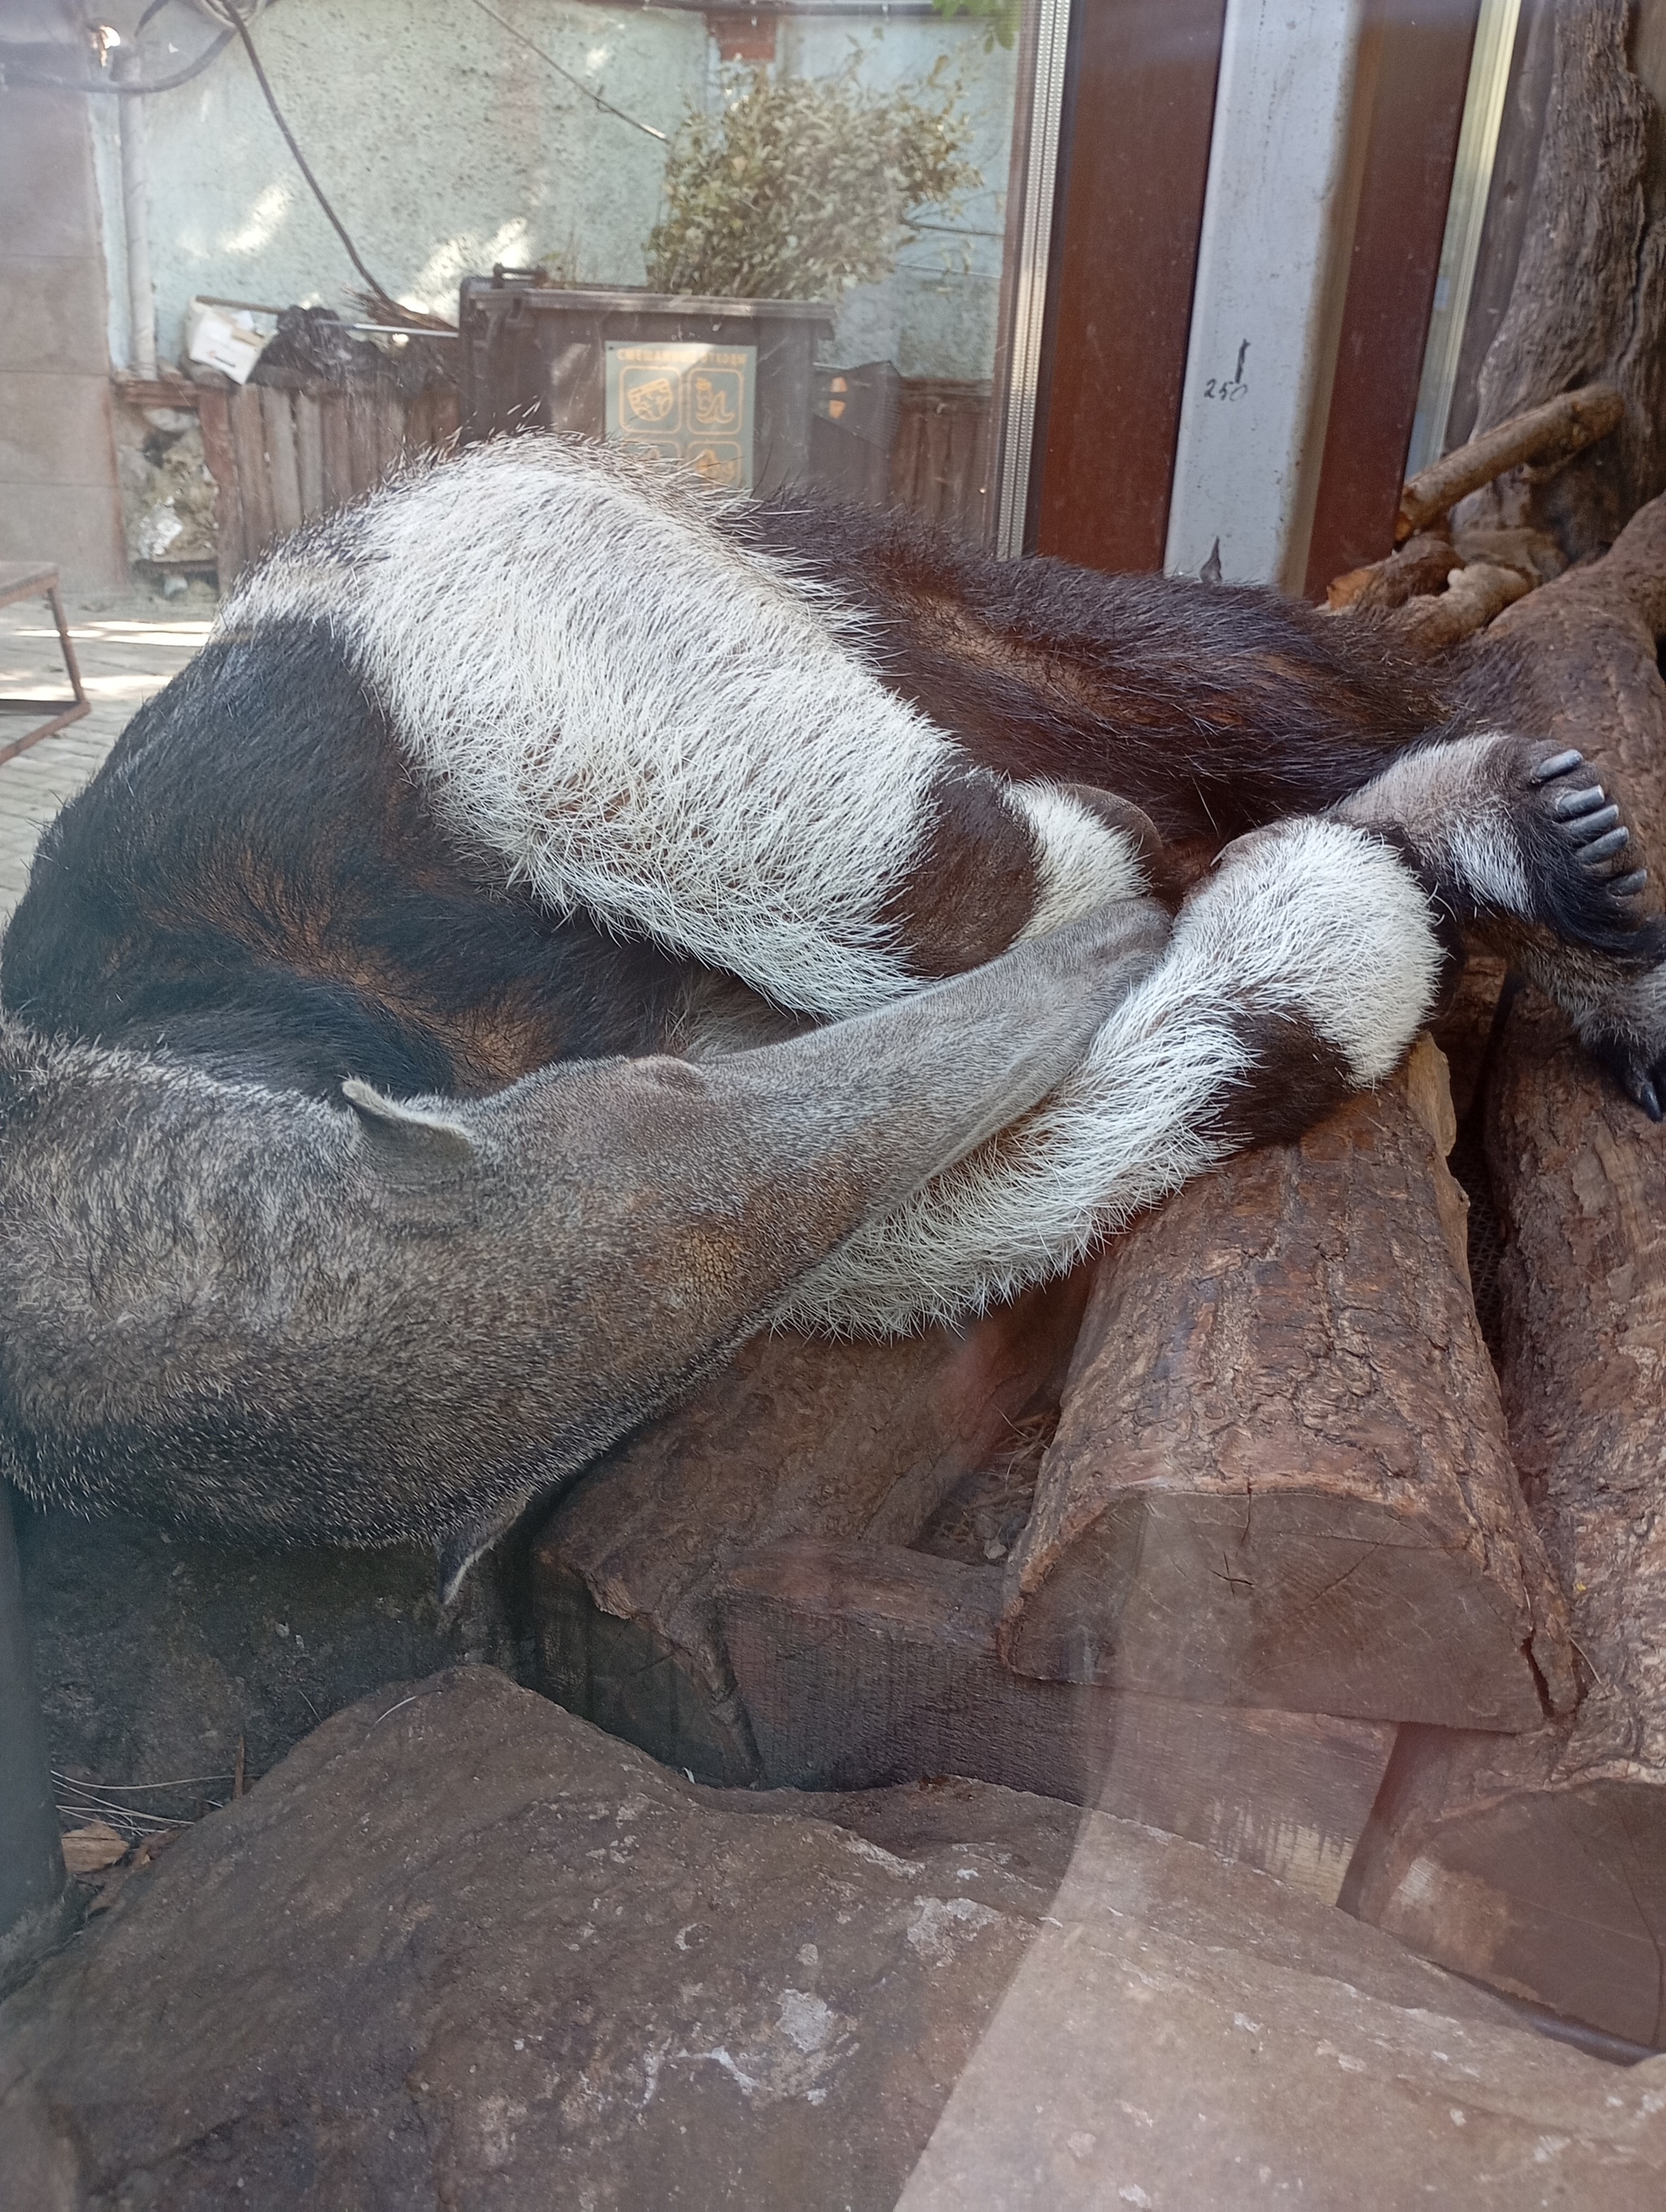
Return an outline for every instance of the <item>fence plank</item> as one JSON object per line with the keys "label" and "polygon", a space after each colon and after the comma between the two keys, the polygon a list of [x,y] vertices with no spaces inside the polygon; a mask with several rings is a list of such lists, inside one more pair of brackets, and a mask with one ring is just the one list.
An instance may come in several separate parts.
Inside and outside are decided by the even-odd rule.
{"label": "fence plank", "polygon": [[276,532],[259,388],[245,385],[230,396],[230,416],[246,530],[245,560],[252,560]]}
{"label": "fence plank", "polygon": [[283,535],[299,527],[302,517],[291,394],[283,390],[263,387],[260,402],[268,471],[271,483],[275,529]]}
{"label": "fence plank", "polygon": [[320,400],[311,393],[296,392],[292,402],[300,506],[303,517],[310,518],[325,512],[324,466]]}
{"label": "fence plank", "polygon": [[349,425],[349,404],[345,392],[331,392],[319,400],[322,441],[323,485],[323,506],[326,513],[350,501],[355,495]]}
{"label": "fence plank", "polygon": [[204,387],[198,392],[198,409],[206,465],[216,483],[216,545],[220,584],[228,586],[246,563],[248,550],[240,481],[228,394],[223,390]]}

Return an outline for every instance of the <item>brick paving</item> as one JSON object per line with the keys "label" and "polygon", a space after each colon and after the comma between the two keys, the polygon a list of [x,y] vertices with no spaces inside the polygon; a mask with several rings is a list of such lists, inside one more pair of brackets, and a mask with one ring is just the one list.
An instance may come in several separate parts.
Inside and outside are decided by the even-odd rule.
{"label": "brick paving", "polygon": [[[170,603],[154,594],[70,599],[64,604],[93,713],[0,768],[0,924],[21,898],[40,832],[65,801],[93,775],[136,709],[179,669],[204,641],[213,611],[211,593],[195,586],[186,599]],[[0,609],[0,690],[56,694],[65,687],[50,610],[42,600]]]}

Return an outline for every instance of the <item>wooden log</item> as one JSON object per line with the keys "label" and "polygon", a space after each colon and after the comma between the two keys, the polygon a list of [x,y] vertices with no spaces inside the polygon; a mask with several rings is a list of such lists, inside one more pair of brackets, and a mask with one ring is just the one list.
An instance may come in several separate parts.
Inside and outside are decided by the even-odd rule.
{"label": "wooden log", "polygon": [[1042,1405],[1056,1404],[1090,1285],[1084,1269],[1063,1282],[1029,1294],[964,1329],[938,1328],[893,1345],[837,1344],[784,1333],[757,1338],[692,1398],[616,1449],[556,1507],[533,1544],[531,1591],[543,1686],[562,1703],[707,1779],[747,1779],[757,1771],[717,1621],[717,1590],[724,1573],[748,1549],[796,1534],[906,1545],[916,1536],[960,1479],[1010,1445],[1017,1425]]}
{"label": "wooden log", "polygon": [[1444,592],[1435,597],[1410,599],[1383,617],[1401,641],[1427,654],[1444,653],[1475,634],[1534,587],[1530,580],[1517,568],[1476,561],[1453,574]]}
{"label": "wooden log", "polygon": [[1443,592],[1450,575],[1466,565],[1450,538],[1429,532],[1414,535],[1386,558],[1350,571],[1335,579],[1327,588],[1326,605],[1329,612],[1396,608],[1414,596]]}
{"label": "wooden log", "polygon": [[1455,531],[1452,542],[1465,562],[1485,562],[1519,570],[1530,586],[1535,587],[1564,573],[1569,564],[1556,541],[1547,533],[1527,527],[1503,528],[1476,527]]}
{"label": "wooden log", "polygon": [[1431,1036],[1446,1060],[1455,1122],[1461,1132],[1474,1107],[1507,972],[1507,962],[1497,955],[1479,953],[1469,956],[1450,1000],[1431,1025]]}
{"label": "wooden log", "polygon": [[1624,413],[1624,398],[1611,385],[1590,384],[1529,408],[1479,434],[1468,443],[1441,458],[1406,484],[1402,495],[1395,532],[1396,544],[1402,544],[1466,496],[1487,486],[1507,471],[1530,463],[1544,467],[1562,465],[1617,427]]}
{"label": "wooden log", "polygon": [[[1561,1017],[1527,996],[1510,1012],[1489,1099],[1491,1180],[1508,1237],[1501,1271],[1501,1381],[1509,1429],[1530,1509],[1568,1595],[1582,1696],[1572,1722],[1511,1744],[1409,1730],[1369,1833],[1347,1902],[1429,1956],[1618,2034],[1657,2046],[1666,2042],[1666,1474],[1659,1437],[1661,1377],[1666,1374],[1666,1133],[1615,1094],[1578,1052]],[[1545,736],[1581,748],[1621,783],[1633,823],[1657,855],[1666,837],[1666,690],[1657,670],[1657,637],[1666,626],[1666,498],[1639,514],[1605,559],[1571,572],[1505,617],[1485,648],[1495,678],[1514,674]]]}
{"label": "wooden log", "polygon": [[998,1656],[1001,1573],[881,1546],[795,1540],[746,1554],[726,1577],[721,1600],[727,1647],[767,1784],[803,1789],[850,1790],[947,1773],[1065,1798],[1164,1830],[1273,1874],[1333,1903],[1381,1781],[1395,1734],[1394,1727],[1322,1716],[1193,1705],[1027,1678],[1010,1671]]}
{"label": "wooden log", "polygon": [[1560,1602],[1516,1487],[1495,1382],[1468,1291],[1465,1200],[1444,1164],[1454,1133],[1443,1062],[1426,1039],[1406,1070],[1291,1146],[1247,1155],[1180,1193],[1120,1238],[1102,1261],[1031,1521],[1008,1565],[1001,1650],[1011,1666],[1032,1674],[1189,1699],[1493,1729],[1531,1729],[1573,1702],[1572,1674]]}

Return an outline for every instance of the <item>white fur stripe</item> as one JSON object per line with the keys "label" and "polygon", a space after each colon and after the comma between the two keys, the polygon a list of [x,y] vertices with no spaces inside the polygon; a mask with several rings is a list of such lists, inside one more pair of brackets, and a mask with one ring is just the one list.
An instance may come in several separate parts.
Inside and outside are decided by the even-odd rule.
{"label": "white fur stripe", "polygon": [[1044,782],[1027,782],[1009,787],[1008,799],[1031,822],[1038,853],[1038,891],[1036,909],[1018,934],[1020,939],[1048,935],[1101,906],[1140,895],[1147,886],[1134,841],[1070,794]]}
{"label": "white fur stripe", "polygon": [[1249,1060],[1202,960],[1170,954],[1103,1027],[1084,1066],[1046,1102],[995,1141],[925,1187],[899,1212],[861,1231],[800,1287],[786,1317],[798,1326],[884,1335],[976,1311],[1069,1267],[1128,1220],[1226,1155],[1226,1141],[1203,1134],[1210,1110]]}
{"label": "white fur stripe", "polygon": [[1240,839],[1188,902],[1176,938],[1215,962],[1223,985],[1247,1011],[1281,1012],[1304,1018],[1343,1053],[1355,1083],[1366,1087],[1389,1073],[1407,1048],[1432,1002],[1443,958],[1426,897],[1410,871],[1380,838],[1332,819],[1304,817]]}
{"label": "white fur stripe", "polygon": [[366,673],[443,823],[470,848],[498,856],[556,912],[582,905],[606,922],[736,974],[782,1005],[830,1017],[862,1011],[914,987],[895,935],[875,918],[930,824],[929,788],[958,755],[951,739],[881,686],[834,605],[714,528],[710,503],[687,485],[599,447],[531,437],[482,447],[393,486],[349,522],[359,543],[340,564],[320,568],[318,540],[276,556],[225,609],[222,628],[307,614],[331,621]]}

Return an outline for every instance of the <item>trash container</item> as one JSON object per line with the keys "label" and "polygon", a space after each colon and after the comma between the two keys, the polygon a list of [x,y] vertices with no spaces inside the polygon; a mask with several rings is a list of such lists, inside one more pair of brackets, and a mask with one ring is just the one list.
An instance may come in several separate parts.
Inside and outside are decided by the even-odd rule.
{"label": "trash container", "polygon": [[667,296],[630,289],[555,289],[525,275],[498,270],[491,276],[465,277],[460,289],[461,422],[465,442],[530,426],[570,431],[633,447],[696,469],[714,482],[736,490],[767,493],[810,480],[816,343],[833,331],[832,309],[825,303]]}

